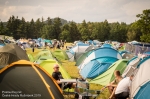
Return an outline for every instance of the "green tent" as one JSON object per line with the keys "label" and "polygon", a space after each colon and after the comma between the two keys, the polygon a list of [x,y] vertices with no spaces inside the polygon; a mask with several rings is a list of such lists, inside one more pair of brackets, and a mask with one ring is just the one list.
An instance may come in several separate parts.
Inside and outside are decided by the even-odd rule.
{"label": "green tent", "polygon": [[108,70],[102,74],[90,81],[90,83],[101,84],[99,85],[104,85],[104,86],[109,84],[109,83],[115,79],[114,72],[115,70],[119,70],[121,74],[122,74],[125,69],[127,65],[128,60],[126,59],[121,59],[117,61],[110,66],[110,68],[108,68]]}
{"label": "green tent", "polygon": [[47,56],[48,58],[46,59],[54,59],[52,54],[51,54],[50,50],[44,50],[40,51],[35,57],[35,60],[37,60],[42,56]]}
{"label": "green tent", "polygon": [[44,68],[50,75],[52,75],[53,69],[54,64],[58,64],[60,68],[60,72],[61,72],[63,77],[65,78],[63,79],[71,79],[71,78],[64,68],[63,69],[63,65],[62,67],[61,65],[57,63],[57,61],[50,59],[46,59],[48,60],[44,60],[40,63],[40,67]]}
{"label": "green tent", "polygon": [[31,54],[28,54],[28,57],[31,62],[34,62],[35,61],[34,58]]}
{"label": "green tent", "polygon": [[53,56],[57,58],[59,60],[68,60],[69,59],[68,56],[65,51],[64,51],[60,49],[56,49],[53,53],[52,51]]}
{"label": "green tent", "polygon": [[84,53],[78,57],[77,56],[76,63],[76,64],[74,65],[79,66],[86,58],[92,51],[88,51]]}

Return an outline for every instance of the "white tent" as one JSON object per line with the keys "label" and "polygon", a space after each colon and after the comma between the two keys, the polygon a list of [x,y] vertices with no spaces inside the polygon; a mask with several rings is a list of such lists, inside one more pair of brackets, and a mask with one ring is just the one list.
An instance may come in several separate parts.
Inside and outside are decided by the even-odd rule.
{"label": "white tent", "polygon": [[130,97],[132,98],[130,99],[150,99],[150,93],[149,95],[150,89],[150,57],[148,57],[144,59],[139,63],[141,64],[138,64],[137,69],[138,67],[138,71],[135,76],[133,80],[132,80]]}

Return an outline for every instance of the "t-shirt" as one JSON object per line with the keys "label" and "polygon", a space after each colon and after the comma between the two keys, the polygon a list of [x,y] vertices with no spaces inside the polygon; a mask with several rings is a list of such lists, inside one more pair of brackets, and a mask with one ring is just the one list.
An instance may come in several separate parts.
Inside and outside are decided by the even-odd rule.
{"label": "t-shirt", "polygon": [[[53,71],[52,76],[55,80],[57,80],[63,79],[61,72],[54,72]],[[61,89],[62,84],[58,84],[60,87]]]}
{"label": "t-shirt", "polygon": [[53,71],[52,76],[55,80],[57,80],[63,79],[61,72],[54,72]]}
{"label": "t-shirt", "polygon": [[129,88],[131,83],[130,77],[127,77],[123,79],[119,82],[115,92],[115,94],[118,94],[124,92],[129,92]]}

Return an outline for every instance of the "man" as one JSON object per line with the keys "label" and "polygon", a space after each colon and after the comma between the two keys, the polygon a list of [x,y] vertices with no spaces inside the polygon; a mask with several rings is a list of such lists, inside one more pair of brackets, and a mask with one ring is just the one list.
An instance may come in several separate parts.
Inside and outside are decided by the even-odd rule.
{"label": "man", "polygon": [[[52,72],[52,76],[56,81],[57,83],[60,87],[61,89],[62,83],[60,81],[60,79],[63,79],[63,77],[60,71],[59,70],[59,65],[57,64],[55,64],[53,68],[54,70],[53,74]],[[76,88],[76,83],[67,83],[69,84],[65,85],[63,89],[67,89],[67,88],[71,89],[72,88]],[[75,94],[75,98],[78,98],[79,97],[77,93]],[[78,92],[78,89],[76,89],[76,92]]]}
{"label": "man", "polygon": [[59,72],[59,67],[56,63],[53,68],[54,69],[54,73],[53,71],[52,76],[56,81],[61,88],[62,85],[60,81],[60,79],[63,79],[63,77],[60,71]]}
{"label": "man", "polygon": [[122,77],[120,71],[116,70],[114,72],[115,80],[113,81],[108,85],[107,86],[109,91],[111,95],[110,95],[109,99],[112,99],[114,96],[115,91],[118,84],[122,79]]}
{"label": "man", "polygon": [[118,99],[125,99],[129,97],[129,88],[134,75],[133,74],[129,77],[127,77],[121,80],[118,85],[115,92],[115,97]]}

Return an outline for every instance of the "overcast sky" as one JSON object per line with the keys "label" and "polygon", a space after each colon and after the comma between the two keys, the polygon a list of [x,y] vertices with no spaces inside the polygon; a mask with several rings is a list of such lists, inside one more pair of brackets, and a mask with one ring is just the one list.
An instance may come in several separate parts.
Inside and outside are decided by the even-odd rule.
{"label": "overcast sky", "polygon": [[105,20],[106,18],[108,21],[109,22],[123,22],[130,23],[135,21],[136,19],[137,21],[136,15],[142,13],[142,11],[146,9],[150,9],[150,0],[0,0],[0,20],[4,22],[8,20],[11,15],[17,16],[21,19],[23,16],[26,20],[27,21],[31,21],[32,17],[36,22],[37,18],[41,18],[43,17],[45,21],[47,18],[48,17],[52,18],[59,17],[65,19],[69,21],[73,21],[79,23],[81,23],[85,18],[86,22],[90,21],[91,22],[101,22]]}

